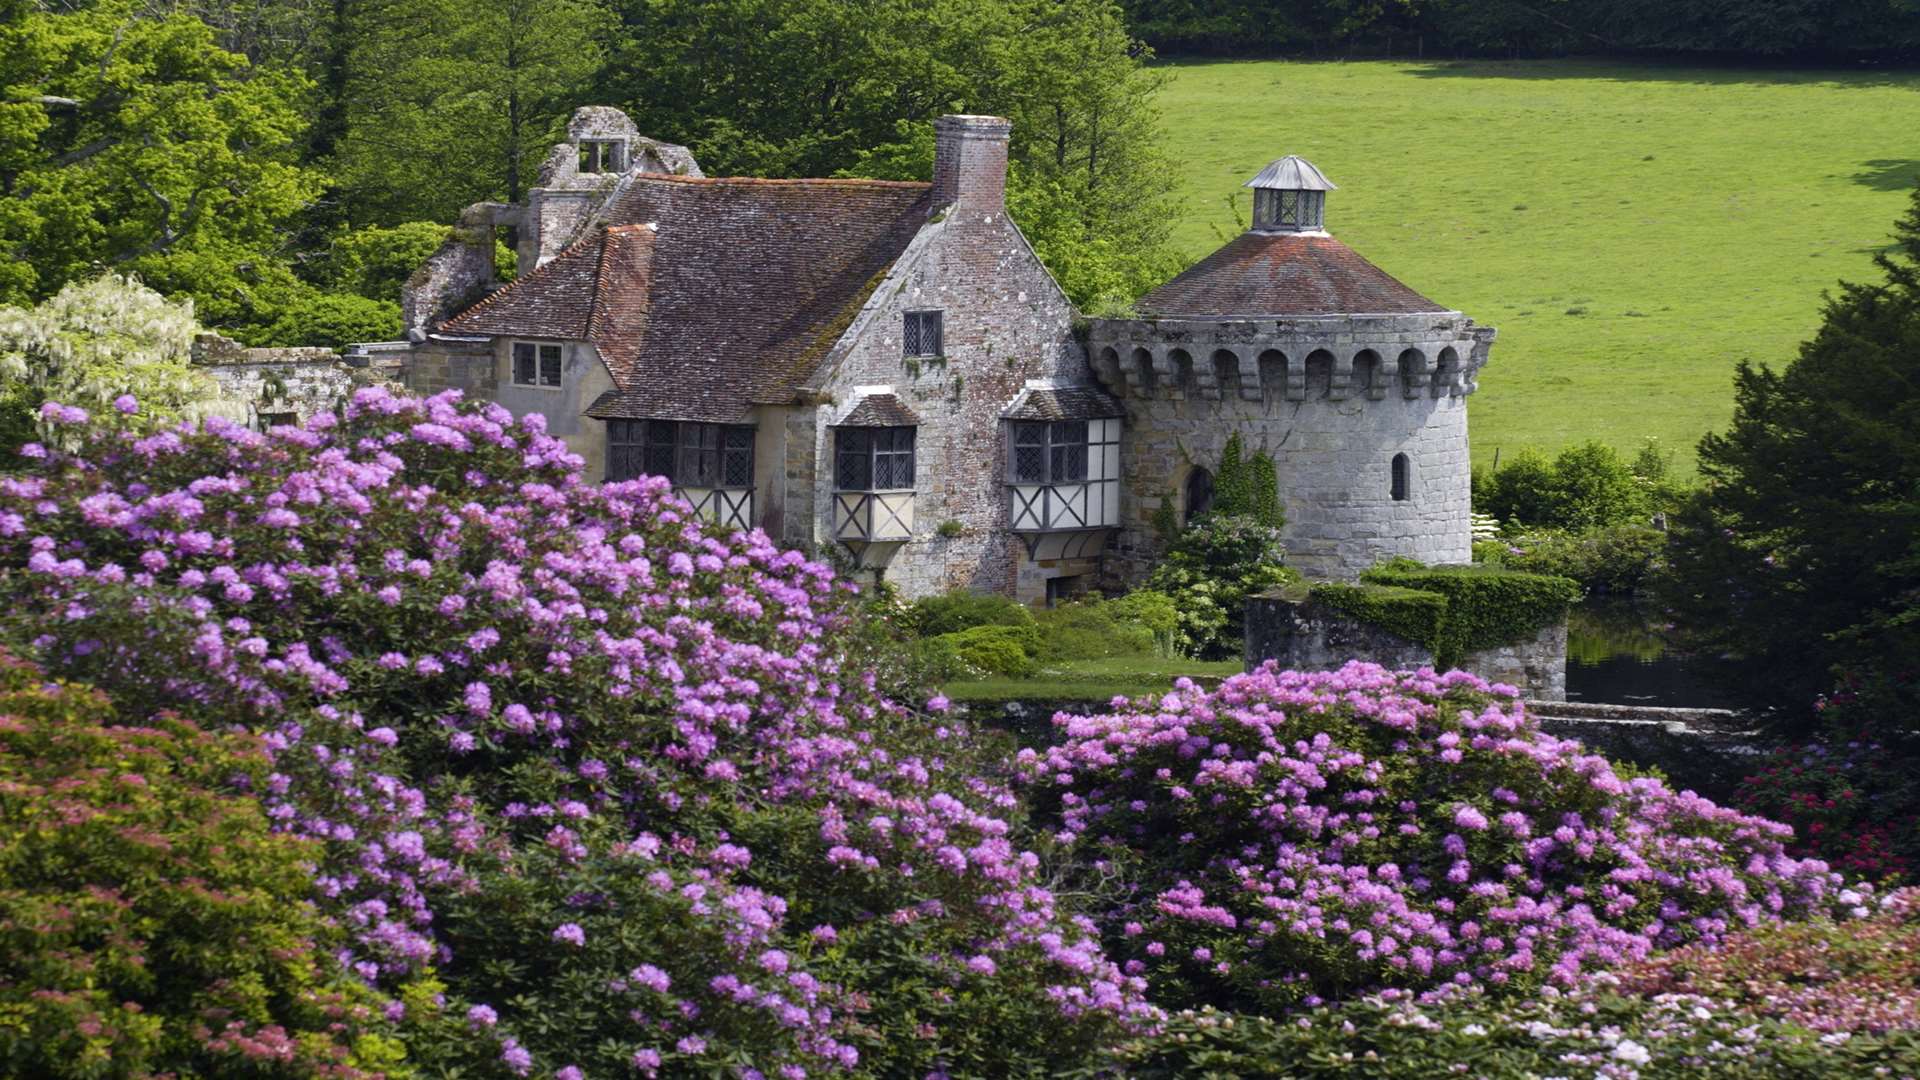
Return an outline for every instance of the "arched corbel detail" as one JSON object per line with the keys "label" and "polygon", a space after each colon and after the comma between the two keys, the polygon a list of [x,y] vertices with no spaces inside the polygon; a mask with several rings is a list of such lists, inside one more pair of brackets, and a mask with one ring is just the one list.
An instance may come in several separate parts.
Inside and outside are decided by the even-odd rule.
{"label": "arched corbel detail", "polygon": [[1353,385],[1354,365],[1354,357],[1350,354],[1336,354],[1331,369],[1327,395],[1330,400],[1338,401],[1347,399]]}
{"label": "arched corbel detail", "polygon": [[1430,386],[1432,373],[1429,367],[1427,358],[1423,352],[1416,348],[1410,348],[1402,351],[1398,359],[1401,386],[1404,398],[1413,399],[1425,396]]}

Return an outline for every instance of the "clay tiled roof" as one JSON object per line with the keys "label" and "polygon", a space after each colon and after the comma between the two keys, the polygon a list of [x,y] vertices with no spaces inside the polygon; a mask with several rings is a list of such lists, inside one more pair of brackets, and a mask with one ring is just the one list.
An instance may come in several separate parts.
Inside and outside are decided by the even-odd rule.
{"label": "clay tiled roof", "polygon": [[714,179],[642,174],[607,207],[605,232],[577,243],[532,273],[442,324],[448,333],[560,337],[593,341],[607,364],[616,388],[588,406],[589,415],[604,418],[665,418],[717,422],[743,420],[751,404],[790,401],[796,389],[817,367],[928,217],[929,184],[878,181]]}
{"label": "clay tiled roof", "polygon": [[874,394],[863,398],[847,416],[838,422],[837,426],[856,427],[895,426],[912,426],[921,423],[917,414],[892,394]]}
{"label": "clay tiled roof", "polygon": [[1025,390],[1005,414],[1005,418],[1013,420],[1078,420],[1121,416],[1123,412],[1117,401],[1099,389],[1089,386],[1071,386],[1052,388],[1032,388]]}
{"label": "clay tiled roof", "polygon": [[1139,301],[1137,306],[1143,315],[1163,317],[1195,316],[1204,318],[1443,312],[1449,310],[1408,288],[1331,236],[1294,233],[1263,233],[1247,231]]}

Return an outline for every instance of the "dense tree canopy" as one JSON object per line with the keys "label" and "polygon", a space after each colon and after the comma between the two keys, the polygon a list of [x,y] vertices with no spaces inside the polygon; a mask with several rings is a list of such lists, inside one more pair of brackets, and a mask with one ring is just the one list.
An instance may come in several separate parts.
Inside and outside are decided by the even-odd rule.
{"label": "dense tree canopy", "polygon": [[1319,0],[1281,5],[1264,0],[1124,0],[1134,31],[1161,50],[1177,53],[1247,54],[1356,52],[1438,56],[1461,54],[1536,55],[1607,53],[1719,54],[1764,59],[1901,58],[1920,48],[1920,11],[1901,0],[1775,0],[1737,5],[1720,0]]}
{"label": "dense tree canopy", "polygon": [[1742,365],[1736,378],[1736,412],[1730,430],[1704,438],[1699,449],[1704,488],[1676,519],[1672,549],[1674,576],[1671,601],[1694,642],[1729,658],[1742,687],[1775,703],[1802,706],[1831,685],[1834,668],[1873,672],[1911,691],[1920,663],[1920,192],[1899,225],[1893,250],[1876,258],[1886,278],[1874,284],[1846,285],[1827,305],[1824,324],[1793,361],[1781,370]]}

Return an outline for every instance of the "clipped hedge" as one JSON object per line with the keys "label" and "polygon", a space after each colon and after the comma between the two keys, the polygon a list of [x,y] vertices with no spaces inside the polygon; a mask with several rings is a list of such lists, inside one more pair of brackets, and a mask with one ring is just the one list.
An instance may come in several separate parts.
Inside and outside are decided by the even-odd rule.
{"label": "clipped hedge", "polygon": [[1468,653],[1520,640],[1561,618],[1583,595],[1578,583],[1565,577],[1524,573],[1486,566],[1425,567],[1407,560],[1396,560],[1365,571],[1359,585],[1325,583],[1313,586],[1312,598],[1425,646],[1434,653],[1437,668],[1453,667]]}
{"label": "clipped hedge", "polygon": [[1433,647],[1430,643],[1441,640],[1449,599],[1440,593],[1396,586],[1361,583],[1327,582],[1313,585],[1309,596],[1314,600],[1406,639]]}
{"label": "clipped hedge", "polygon": [[1035,626],[979,625],[955,632],[941,635],[931,640],[943,643],[950,648],[963,669],[980,674],[1022,678],[1031,676],[1037,668],[1033,657],[1040,647],[1040,634]]}

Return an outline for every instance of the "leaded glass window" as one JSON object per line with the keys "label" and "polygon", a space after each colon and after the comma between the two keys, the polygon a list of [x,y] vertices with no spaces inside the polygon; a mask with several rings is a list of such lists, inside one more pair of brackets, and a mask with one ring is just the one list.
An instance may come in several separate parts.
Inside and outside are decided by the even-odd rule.
{"label": "leaded glass window", "polygon": [[608,452],[607,479],[618,481],[646,475],[665,476],[678,486],[694,488],[752,488],[754,428],[662,420],[611,420],[607,422]]}
{"label": "leaded glass window", "polygon": [[942,312],[938,310],[926,311],[909,311],[904,314],[903,341],[903,354],[907,356],[926,357],[943,355],[943,337]]}
{"label": "leaded glass window", "polygon": [[1088,477],[1088,421],[1078,420],[1047,423],[1015,423],[1012,432],[1012,472],[1014,481],[1022,483],[1068,483],[1085,481]]}
{"label": "leaded glass window", "polygon": [[837,490],[858,491],[912,490],[915,485],[915,446],[917,429],[910,426],[889,427],[845,427],[836,429],[836,457],[835,480]]}

